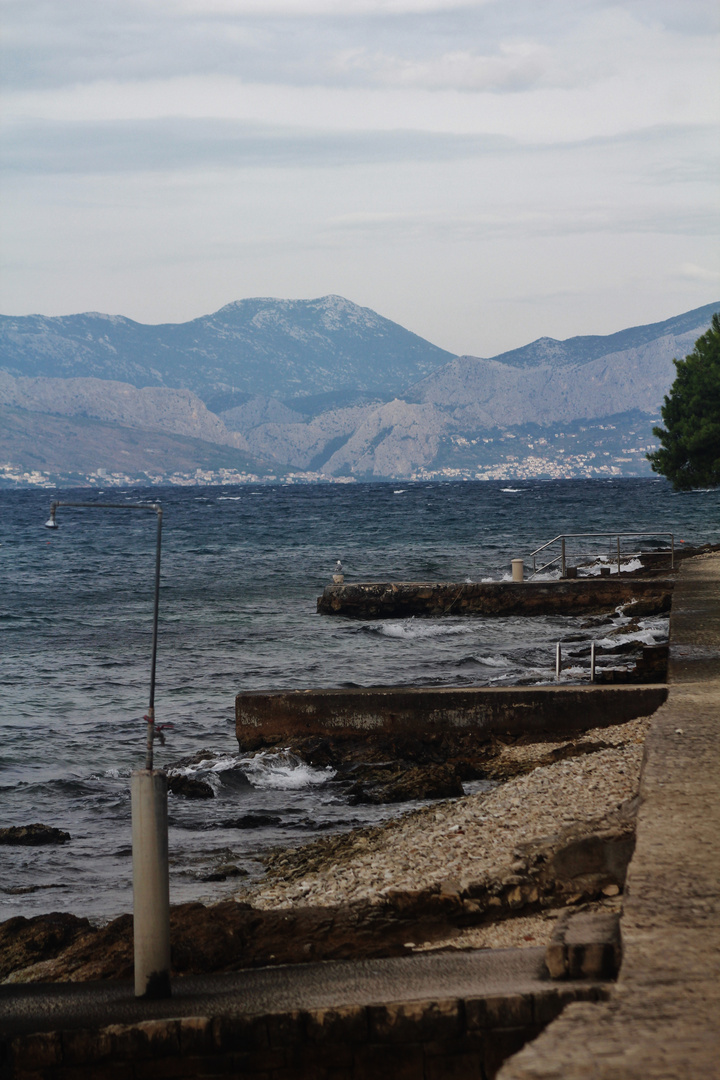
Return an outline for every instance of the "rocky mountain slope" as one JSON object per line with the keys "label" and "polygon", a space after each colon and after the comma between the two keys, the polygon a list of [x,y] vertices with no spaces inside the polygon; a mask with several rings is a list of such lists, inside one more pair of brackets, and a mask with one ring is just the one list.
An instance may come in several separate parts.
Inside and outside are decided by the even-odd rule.
{"label": "rocky mountain slope", "polygon": [[[494,358],[452,357],[388,320],[336,296],[314,301],[240,301],[210,316],[177,326],[145,327],[126,319],[97,315],[2,320],[0,324],[0,404],[5,408],[6,430],[0,446],[6,462],[26,463],[29,446],[43,460],[57,462],[58,417],[73,423],[72,460],[82,473],[98,469],[102,439],[92,424],[163,435],[239,453],[252,472],[261,474],[286,469],[361,479],[597,475],[649,472],[644,453],[652,444],[651,428],[674,377],[672,359],[688,353],[720,304],[703,307],[657,324],[628,329],[606,337],[579,337],[560,342],[545,338]],[[54,417],[55,445],[44,448],[40,416]],[[191,447],[172,442],[184,463],[192,459]],[[127,465],[127,439],[124,435],[116,466]],[[143,470],[142,455],[131,453],[134,463]],[[172,450],[163,456],[170,471]],[[88,453],[82,454],[83,429]]]}
{"label": "rocky mountain slope", "polygon": [[0,404],[32,412],[60,416],[79,416],[97,419],[127,427],[171,433],[248,450],[247,440],[240,433],[229,431],[221,419],[208,409],[196,394],[186,390],[174,390],[149,387],[139,389],[127,383],[95,378],[15,378],[7,372],[0,371]]}
{"label": "rocky mountain slope", "polygon": [[[253,413],[222,413],[224,421],[244,433],[252,452],[306,468],[320,468],[326,473],[379,479],[460,469],[470,476],[474,467],[485,473],[488,465],[535,458],[528,475],[552,475],[556,465],[562,476],[586,467],[591,475],[610,466],[598,458],[624,458],[615,468],[622,472],[650,471],[644,457],[662,401],[674,378],[673,358],[685,355],[709,323],[714,305],[663,322],[625,331],[607,337],[577,338],[562,343],[543,338],[522,349],[490,359],[466,356],[454,359],[392,400],[325,412],[309,419],[291,415],[267,418],[256,399]],[[537,440],[547,443],[542,428],[581,426],[569,437],[576,438],[587,432],[587,423],[594,429],[582,448],[575,446],[571,462],[567,446],[538,452]]]}
{"label": "rocky mountain slope", "polygon": [[126,382],[136,387],[158,386],[191,389],[213,409],[228,407],[256,394],[284,399],[319,394],[353,395],[365,391],[390,397],[447,362],[452,355],[376,313],[335,295],[313,300],[246,299],[229,304],[213,314],[180,324],[144,325],[122,317],[91,313],[53,318],[36,315],[14,318],[0,316],[0,366],[14,376],[92,377]]}

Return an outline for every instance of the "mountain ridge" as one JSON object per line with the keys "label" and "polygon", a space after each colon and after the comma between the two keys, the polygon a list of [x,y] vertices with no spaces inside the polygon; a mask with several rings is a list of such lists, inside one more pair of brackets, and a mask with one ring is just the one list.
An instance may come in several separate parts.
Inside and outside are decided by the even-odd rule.
{"label": "mountain ridge", "polygon": [[[146,352],[139,360],[128,346],[137,325],[121,316],[68,316],[73,334],[59,341],[44,334],[45,316],[0,319],[0,405],[11,411],[15,442],[29,462],[35,449],[47,462],[60,460],[34,417],[61,417],[89,441],[84,459],[77,444],[65,448],[74,462],[85,460],[87,475],[96,471],[101,437],[88,424],[115,424],[126,433],[118,442],[119,464],[143,461],[128,432],[151,432],[168,440],[164,459],[169,470],[173,452],[185,465],[193,452],[177,440],[197,440],[203,460],[222,460],[204,448],[212,444],[263,476],[300,470],[305,478],[400,479],[649,474],[645,453],[654,446],[651,430],[674,376],[672,360],[688,353],[720,304],[704,306],[660,322],[601,336],[576,337],[560,343],[546,337],[494,358],[454,357],[371,311],[335,295],[308,301],[254,299],[237,301],[188,323],[159,325],[178,329],[182,355],[175,367],[151,368]],[[238,366],[226,365],[217,343],[224,336],[229,351],[255,334],[255,353],[245,367],[245,390],[231,385]],[[66,377],[14,374],[13,365],[63,371]],[[198,368],[198,389],[161,383],[172,368],[176,382],[192,382],[186,374]],[[117,367],[135,374],[135,382],[106,376]],[[104,331],[112,326],[130,334],[124,344]],[[71,375],[90,356],[92,376]],[[155,467],[160,450],[151,449],[146,465]],[[155,346],[172,350],[172,335],[166,337]],[[23,326],[30,331],[15,354],[12,345],[23,338]],[[12,463],[12,437],[2,443]],[[144,377],[156,380],[153,385],[137,386]]]}
{"label": "mountain ridge", "polygon": [[424,377],[453,356],[389,319],[340,297],[332,295],[312,300],[255,299],[235,301],[210,314],[183,323],[141,324],[123,317],[85,313],[74,316],[0,316],[0,366],[16,377],[96,377],[126,382],[137,387],[154,386],[192,390],[211,407],[227,403],[229,393],[233,398],[256,395],[292,397],[331,392],[370,391],[391,394],[400,392],[408,382]]}

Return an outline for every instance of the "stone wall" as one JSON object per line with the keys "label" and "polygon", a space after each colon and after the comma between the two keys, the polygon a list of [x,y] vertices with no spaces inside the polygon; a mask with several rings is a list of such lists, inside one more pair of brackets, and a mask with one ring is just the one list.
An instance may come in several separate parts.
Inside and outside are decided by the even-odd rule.
{"label": "stone wall", "polygon": [[1,1045],[3,1075],[16,1080],[149,1080],[224,1075],[269,1080],[443,1080],[456,1077],[466,1080],[492,1080],[503,1061],[540,1032],[571,1001],[601,1001],[607,993],[602,983],[577,983],[526,994],[490,995],[446,1000],[317,1009],[255,1016],[188,1017],[112,1026],[97,1030],[69,1030],[24,1036]]}

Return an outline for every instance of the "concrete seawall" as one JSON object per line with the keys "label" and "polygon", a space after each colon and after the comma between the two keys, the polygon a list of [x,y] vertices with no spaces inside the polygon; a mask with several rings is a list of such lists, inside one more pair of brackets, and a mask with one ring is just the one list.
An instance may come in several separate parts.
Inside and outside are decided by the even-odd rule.
{"label": "concrete seawall", "polygon": [[670,625],[668,701],[656,712],[647,740],[641,781],[636,848],[629,867],[621,926],[623,957],[619,980],[605,1005],[572,1005],[534,1042],[506,1064],[499,1075],[504,1080],[718,1080],[720,1072],[720,792],[720,555],[702,555],[683,564],[674,596]]}
{"label": "concrete seawall", "polygon": [[595,614],[613,611],[618,605],[636,602],[632,612],[639,615],[656,614],[670,609],[674,578],[642,578],[623,574],[615,577],[541,582],[437,583],[358,583],[327,586],[317,601],[317,613],[366,619],[381,618],[400,618],[412,616],[473,615],[496,616],[569,615]]}
{"label": "concrete seawall", "polygon": [[236,732],[240,748],[247,751],[315,735],[349,741],[363,737],[374,743],[392,743],[396,749],[405,740],[423,743],[458,742],[469,736],[475,742],[488,740],[492,735],[554,732],[561,734],[620,723],[653,713],[664,701],[667,693],[665,685],[587,687],[455,688],[387,688],[239,693],[236,698]]}

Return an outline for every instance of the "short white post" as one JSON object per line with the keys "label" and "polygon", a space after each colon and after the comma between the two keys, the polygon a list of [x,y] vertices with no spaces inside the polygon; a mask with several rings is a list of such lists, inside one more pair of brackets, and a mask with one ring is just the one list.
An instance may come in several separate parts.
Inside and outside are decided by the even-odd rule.
{"label": "short white post", "polygon": [[522,582],[524,575],[524,559],[511,559],[512,573],[512,582]]}
{"label": "short white post", "polygon": [[167,802],[167,778],[163,771],[146,769],[133,772],[131,780],[133,879],[135,996],[149,998],[165,998],[171,996],[170,977],[169,891]]}
{"label": "short white post", "polygon": [[556,669],[555,674],[556,680],[560,678],[562,667],[562,655],[561,644],[559,641],[556,646]]}
{"label": "short white post", "polygon": [[590,660],[591,680],[590,680],[593,684],[596,680],[596,643],[593,641],[591,644]]}

